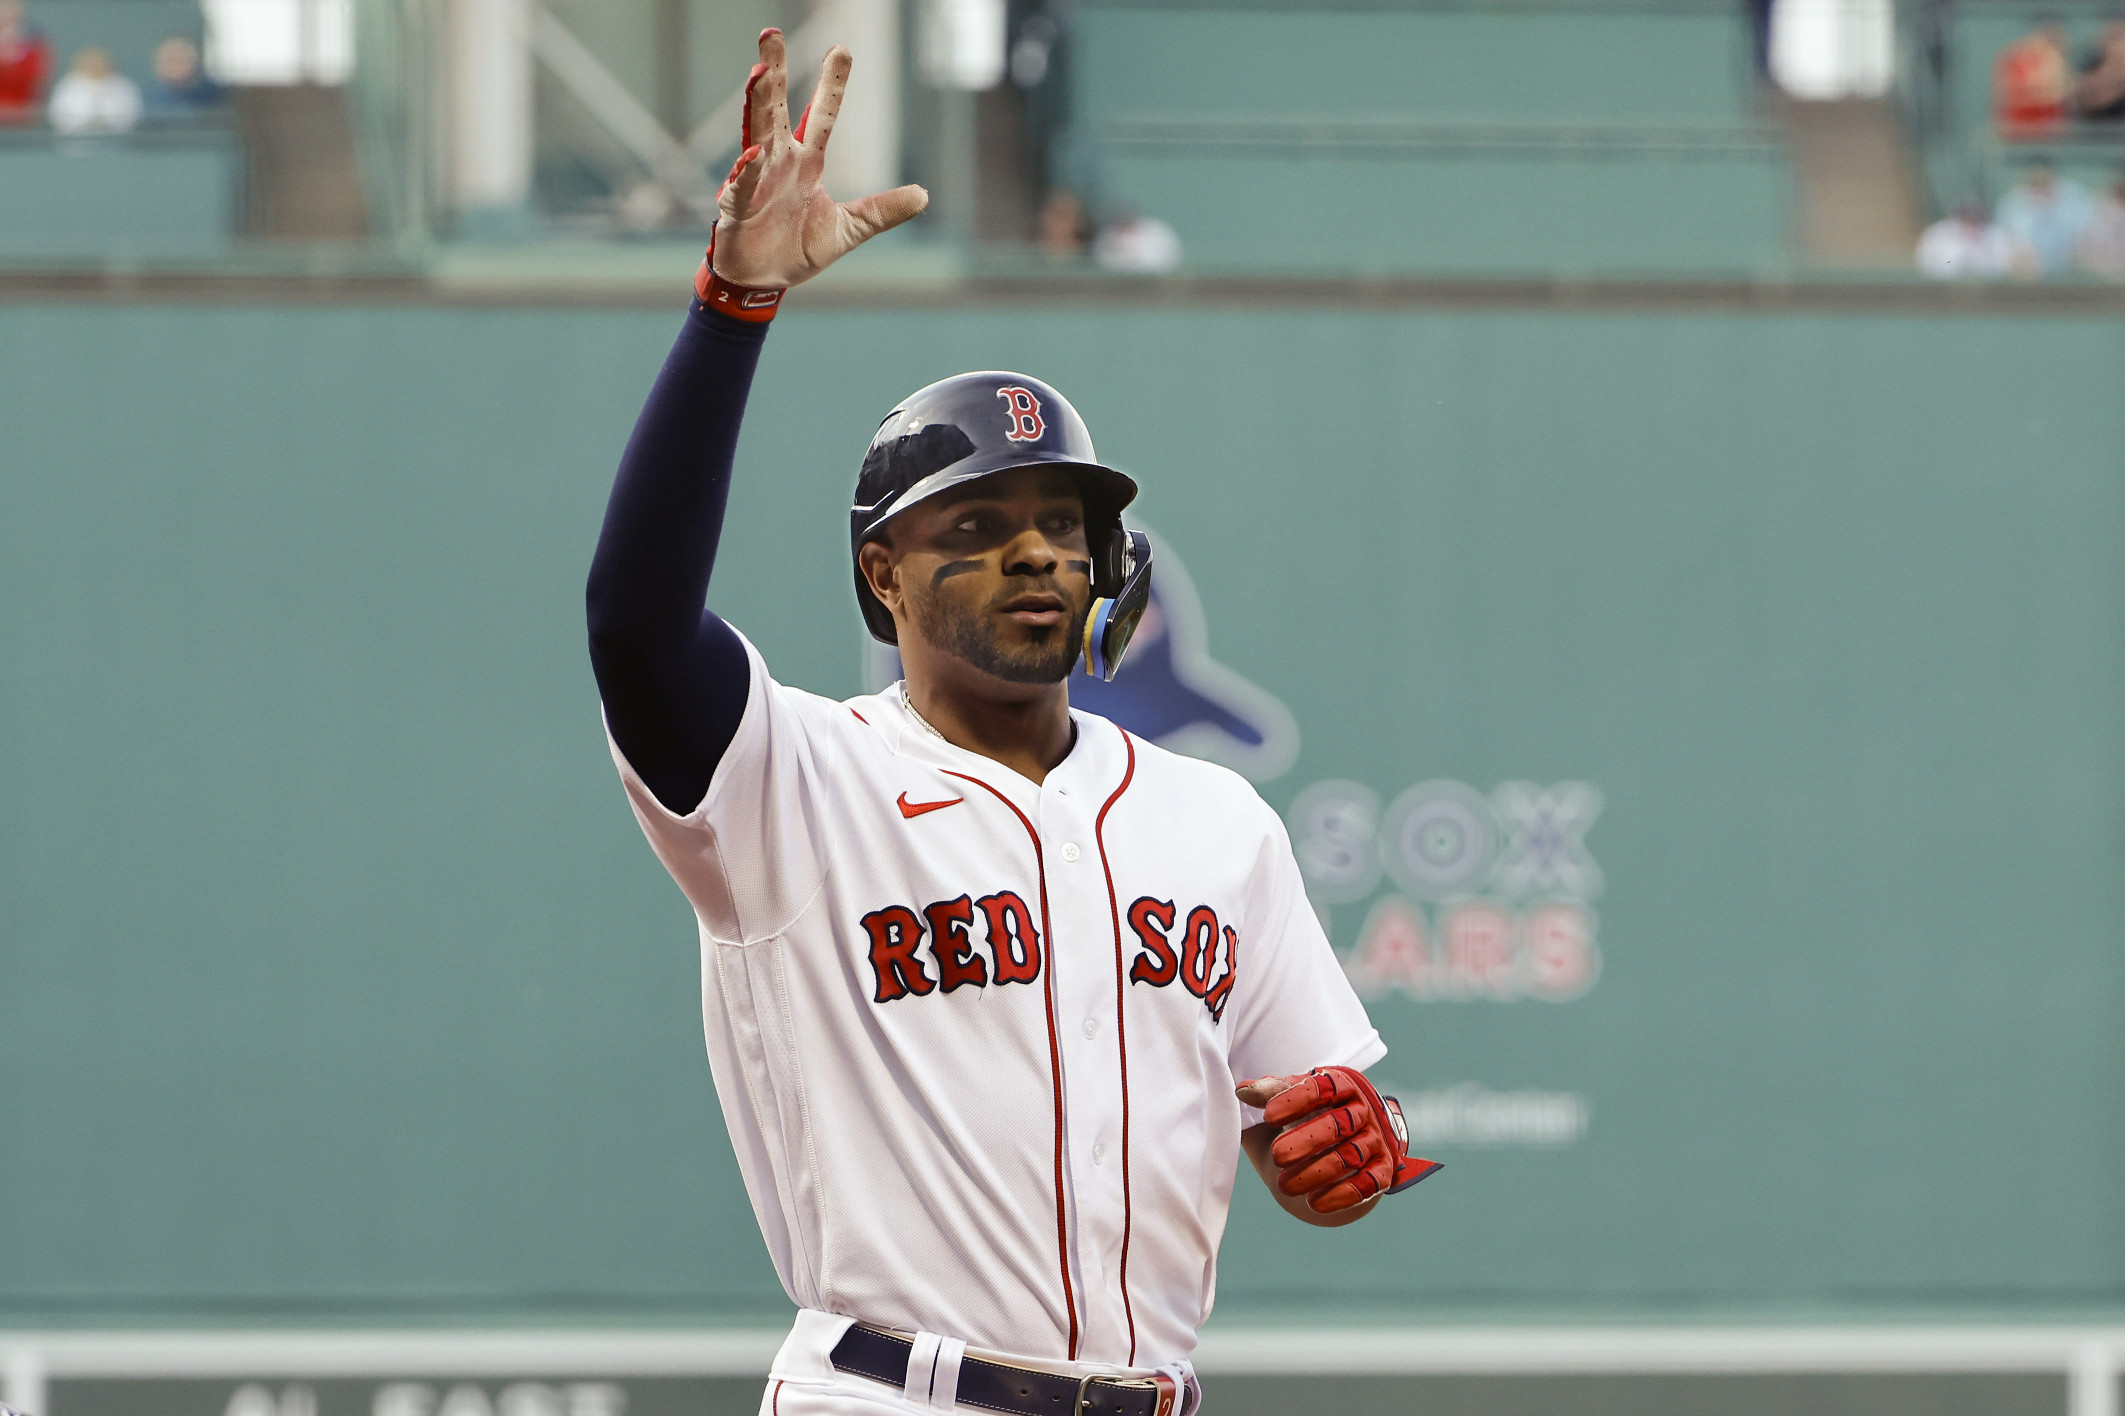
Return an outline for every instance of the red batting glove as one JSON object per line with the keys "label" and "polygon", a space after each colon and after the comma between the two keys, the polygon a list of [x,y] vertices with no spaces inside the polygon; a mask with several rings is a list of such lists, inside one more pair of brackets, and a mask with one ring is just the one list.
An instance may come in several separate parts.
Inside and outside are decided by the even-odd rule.
{"label": "red batting glove", "polygon": [[1264,1108],[1264,1121],[1280,1129],[1269,1154],[1279,1169],[1278,1188],[1288,1196],[1305,1196],[1310,1207],[1318,1213],[1333,1213],[1409,1187],[1441,1168],[1440,1163],[1409,1156],[1406,1127],[1398,1102],[1382,1096],[1360,1072],[1348,1067],[1316,1068],[1270,1099]]}

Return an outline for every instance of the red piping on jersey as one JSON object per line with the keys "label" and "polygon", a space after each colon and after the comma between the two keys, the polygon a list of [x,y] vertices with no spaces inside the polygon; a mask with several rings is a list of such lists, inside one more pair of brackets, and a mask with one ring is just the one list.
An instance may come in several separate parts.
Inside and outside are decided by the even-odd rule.
{"label": "red piping on jersey", "polygon": [[1079,1328],[1070,1269],[1064,1181],[1064,1137],[1059,1046],[1055,1020],[1053,985],[1056,958],[1045,881],[1044,858],[1038,833],[1026,816],[1003,793],[979,778],[941,768],[946,774],[983,787],[1005,805],[1027,830],[1035,853],[1039,887],[1042,933],[1046,940],[1047,953],[1044,963],[1044,1002],[1051,1061],[1051,1090],[1054,1124],[1054,1182],[1058,1235],[1058,1255],[1069,1320],[1067,1360],[1076,1361],[1079,1341]]}
{"label": "red piping on jersey", "polygon": [[771,1416],[779,1416],[779,1393],[782,1382],[778,1380],[774,1385],[771,1403]]}
{"label": "red piping on jersey", "polygon": [[1134,744],[1126,730],[1120,730],[1128,756],[1124,778],[1099,811],[1095,823],[1095,838],[1109,894],[1115,941],[1116,1023],[1121,1085],[1121,1157],[1124,1197],[1124,1221],[1120,1261],[1120,1283],[1130,1338],[1130,1354],[1126,1365],[1135,1366],[1136,1340],[1127,1274],[1132,1219],[1129,1160],[1130,1152],[1129,1099],[1125,1018],[1127,993],[1124,972],[1124,953],[1117,897],[1103,837],[1103,825],[1108,813],[1132,783],[1134,768]]}

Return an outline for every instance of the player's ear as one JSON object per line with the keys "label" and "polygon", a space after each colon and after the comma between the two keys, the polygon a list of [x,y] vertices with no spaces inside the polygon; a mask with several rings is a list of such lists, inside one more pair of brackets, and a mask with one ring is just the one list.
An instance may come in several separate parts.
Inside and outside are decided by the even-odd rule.
{"label": "player's ear", "polygon": [[858,552],[858,564],[872,591],[886,608],[897,615],[902,608],[896,559],[888,545],[878,541],[871,541],[863,545]]}

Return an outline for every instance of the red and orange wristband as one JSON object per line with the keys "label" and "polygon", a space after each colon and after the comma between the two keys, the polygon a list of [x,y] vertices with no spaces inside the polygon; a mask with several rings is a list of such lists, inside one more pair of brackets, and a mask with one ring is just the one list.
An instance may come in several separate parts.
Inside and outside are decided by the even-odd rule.
{"label": "red and orange wristband", "polygon": [[706,308],[747,323],[764,324],[772,320],[778,311],[785,290],[778,288],[763,288],[744,286],[725,280],[713,268],[713,231],[708,249],[694,279],[695,294]]}

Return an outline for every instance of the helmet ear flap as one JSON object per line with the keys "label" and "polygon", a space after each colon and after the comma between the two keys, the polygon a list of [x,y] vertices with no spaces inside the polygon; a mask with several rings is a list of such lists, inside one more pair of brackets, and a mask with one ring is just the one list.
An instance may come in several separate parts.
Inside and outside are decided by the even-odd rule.
{"label": "helmet ear flap", "polygon": [[1082,653],[1086,674],[1110,682],[1117,672],[1135,631],[1148,606],[1151,577],[1152,548],[1145,533],[1121,531],[1116,539],[1122,550],[1122,572],[1118,584],[1109,582],[1109,593],[1094,598],[1086,622]]}
{"label": "helmet ear flap", "polygon": [[1123,528],[1118,514],[1112,517],[1110,525],[1098,531],[1090,538],[1092,591],[1095,597],[1112,597],[1118,590],[1126,575],[1125,565],[1128,549],[1128,534]]}

